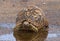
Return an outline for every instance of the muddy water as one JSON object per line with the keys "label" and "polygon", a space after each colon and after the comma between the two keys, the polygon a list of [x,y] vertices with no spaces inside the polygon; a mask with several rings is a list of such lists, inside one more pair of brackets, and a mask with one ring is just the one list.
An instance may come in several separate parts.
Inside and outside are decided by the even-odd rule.
{"label": "muddy water", "polygon": [[1,22],[0,27],[0,41],[59,41],[60,39],[60,29],[59,28],[60,26],[54,25],[49,25],[48,31],[46,28],[46,30],[44,29],[45,30],[40,30],[39,33],[29,32],[15,32],[13,31],[13,27],[16,25],[12,23],[6,24],[2,24]]}

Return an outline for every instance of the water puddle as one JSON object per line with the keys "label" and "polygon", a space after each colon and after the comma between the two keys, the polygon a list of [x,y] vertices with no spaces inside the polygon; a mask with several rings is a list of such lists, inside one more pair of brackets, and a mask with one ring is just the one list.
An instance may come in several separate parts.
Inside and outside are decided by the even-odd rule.
{"label": "water puddle", "polygon": [[16,41],[12,33],[11,34],[1,35],[0,36],[0,41]]}
{"label": "water puddle", "polygon": [[[51,40],[54,41],[54,39],[57,39],[56,41],[58,40],[59,41],[58,39],[60,38],[60,33],[59,33],[60,31],[59,31],[59,26],[56,26],[57,27],[53,26],[53,29],[52,26],[49,27],[50,30],[49,31],[40,31],[39,33],[34,33],[32,32],[32,33],[24,33],[24,32],[13,32],[13,30],[12,30],[15,25],[15,24],[0,24],[1,27],[4,28],[4,27],[8,27],[10,29],[10,26],[12,28],[11,30],[12,30],[12,32],[10,33],[7,32],[7,33],[3,33],[7,31],[7,29],[5,31],[3,29],[2,30],[0,30],[0,34],[1,34],[0,36],[0,41],[45,41],[46,40],[46,41],[49,41]],[[58,33],[57,31],[59,31]],[[56,28],[58,28],[56,29]],[[54,31],[54,30],[56,30]],[[2,31],[3,31],[3,32]],[[56,31],[56,32],[55,31]],[[2,34],[1,33],[2,33]]]}

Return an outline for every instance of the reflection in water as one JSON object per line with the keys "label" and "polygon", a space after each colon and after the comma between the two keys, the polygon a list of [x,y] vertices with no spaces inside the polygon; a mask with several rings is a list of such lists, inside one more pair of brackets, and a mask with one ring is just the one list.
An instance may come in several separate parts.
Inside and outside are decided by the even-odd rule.
{"label": "reflection in water", "polygon": [[13,33],[10,34],[0,35],[0,41],[15,41],[15,38],[13,37]]}
{"label": "reflection in water", "polygon": [[[56,40],[56,41],[59,41],[60,40],[60,26],[52,25],[49,26],[49,31],[46,31],[46,29],[44,31],[40,31],[39,33],[34,33],[34,32],[14,32],[14,33],[12,33],[12,29],[10,30],[11,27],[14,27],[16,25],[11,23],[11,24],[0,24],[0,26],[2,26],[2,28],[0,29],[0,41],[16,41],[17,40],[17,41],[19,40],[20,41],[21,40],[21,41],[44,41],[46,39],[47,41],[50,41],[51,40],[51,41],[55,41]],[[9,29],[6,29],[7,26]],[[4,28],[4,29],[1,29]],[[9,25],[11,25],[9,26]],[[7,31],[9,31],[7,32]],[[48,33],[48,32],[50,32]],[[13,35],[15,35],[13,36]],[[10,28],[9,27],[10,27]],[[3,32],[3,33],[2,32]],[[2,33],[2,34],[1,34]],[[14,36],[15,36],[15,37]],[[58,40],[59,39],[59,40]]]}
{"label": "reflection in water", "polygon": [[18,32],[14,32],[14,36],[16,39],[16,41],[43,41],[47,38],[48,32],[47,28],[45,31],[44,29],[38,32],[39,33],[29,32],[20,31]]}

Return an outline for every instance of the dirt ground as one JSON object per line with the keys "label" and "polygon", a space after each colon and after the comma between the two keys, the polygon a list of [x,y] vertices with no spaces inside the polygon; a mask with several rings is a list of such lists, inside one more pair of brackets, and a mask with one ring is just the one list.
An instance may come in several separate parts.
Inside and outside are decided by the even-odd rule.
{"label": "dirt ground", "polygon": [[[20,0],[0,0],[0,23],[13,23],[11,22],[15,23],[17,14],[18,14],[21,9],[22,8],[23,8],[29,5],[34,5],[40,7],[43,11],[47,18],[49,22],[49,24],[60,25],[60,0],[37,0],[39,1],[35,0],[31,0],[25,1],[23,4],[23,0],[22,1]],[[25,3],[26,2],[28,3]]]}

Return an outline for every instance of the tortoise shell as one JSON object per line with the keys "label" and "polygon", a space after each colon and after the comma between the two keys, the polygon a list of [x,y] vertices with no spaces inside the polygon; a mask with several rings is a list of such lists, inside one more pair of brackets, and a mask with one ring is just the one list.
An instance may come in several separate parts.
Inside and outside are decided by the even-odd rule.
{"label": "tortoise shell", "polygon": [[[41,9],[35,6],[29,6],[27,7],[22,9],[17,15],[16,21],[16,25],[15,30],[21,29],[22,27],[22,30],[30,30],[34,29],[32,30],[36,32],[37,32],[42,28],[48,27],[48,22],[44,14]],[[31,28],[32,28],[32,29],[31,29]]]}

